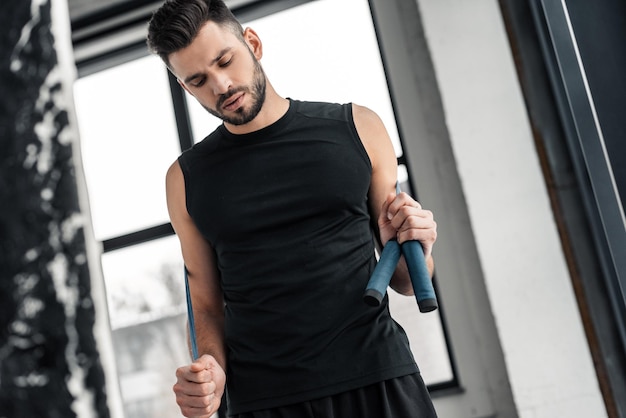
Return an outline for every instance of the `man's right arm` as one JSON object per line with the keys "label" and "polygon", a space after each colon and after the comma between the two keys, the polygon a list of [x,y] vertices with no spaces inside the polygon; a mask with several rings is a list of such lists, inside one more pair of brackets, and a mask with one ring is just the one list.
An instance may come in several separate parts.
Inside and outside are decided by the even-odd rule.
{"label": "man's right arm", "polygon": [[174,387],[178,403],[184,416],[207,417],[214,413],[219,406],[225,385],[226,353],[224,342],[224,305],[214,251],[198,230],[186,209],[185,186],[183,173],[177,160],[169,169],[166,178],[167,205],[171,222],[180,242],[184,261],[187,268],[200,358],[195,360],[192,364],[177,369],[177,382]]}

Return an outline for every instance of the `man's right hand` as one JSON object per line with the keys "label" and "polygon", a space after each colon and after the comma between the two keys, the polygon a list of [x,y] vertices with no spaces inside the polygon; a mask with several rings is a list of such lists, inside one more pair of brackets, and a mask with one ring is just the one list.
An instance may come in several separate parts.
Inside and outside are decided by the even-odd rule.
{"label": "man's right hand", "polygon": [[224,370],[215,359],[214,357],[205,354],[190,365],[178,368],[176,372],[177,381],[173,388],[176,395],[176,401],[180,408],[183,416],[191,418],[207,418],[214,414],[219,408],[224,391],[226,378]]}

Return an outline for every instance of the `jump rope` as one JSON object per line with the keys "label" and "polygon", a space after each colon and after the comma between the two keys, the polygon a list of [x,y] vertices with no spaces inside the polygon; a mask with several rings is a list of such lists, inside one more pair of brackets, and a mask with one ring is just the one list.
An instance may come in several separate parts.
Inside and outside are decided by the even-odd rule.
{"label": "jump rope", "polygon": [[[380,255],[379,260],[374,270],[366,288],[363,298],[366,303],[372,306],[379,306],[383,298],[390,283],[391,278],[395,270],[401,254],[404,255],[414,292],[420,312],[425,313],[437,309],[438,305],[431,279],[426,264],[422,246],[418,240],[407,241],[400,245],[396,239],[391,239],[385,245]],[[396,194],[401,192],[398,182],[396,185]]]}
{"label": "jump rope", "polygon": [[[414,292],[420,312],[424,313],[433,311],[438,308],[438,304],[428,269],[426,265],[423,249],[419,241],[407,241],[400,245],[396,239],[391,239],[385,245],[380,255],[379,259],[366,288],[363,298],[368,305],[379,306],[385,295],[401,255],[404,255]],[[199,357],[198,352],[194,318],[190,293],[187,267],[184,271],[187,307],[189,332],[192,355],[194,360]],[[396,183],[396,194],[400,193],[400,186]]]}
{"label": "jump rope", "polygon": [[187,306],[188,320],[189,334],[192,353],[193,360],[195,361],[199,356],[198,354],[197,341],[195,329],[194,314],[192,308],[192,303],[189,286],[188,273],[186,266],[185,265],[184,270],[186,296]]}

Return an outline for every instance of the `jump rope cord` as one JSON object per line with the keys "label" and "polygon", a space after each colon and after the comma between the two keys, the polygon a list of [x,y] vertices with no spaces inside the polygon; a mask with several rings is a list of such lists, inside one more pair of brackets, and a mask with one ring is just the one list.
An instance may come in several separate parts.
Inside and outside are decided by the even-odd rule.
{"label": "jump rope cord", "polygon": [[194,315],[192,307],[192,303],[189,286],[188,272],[185,266],[184,271],[186,294],[188,321],[190,339],[193,359],[196,360],[199,356],[198,354],[197,341],[195,329]]}

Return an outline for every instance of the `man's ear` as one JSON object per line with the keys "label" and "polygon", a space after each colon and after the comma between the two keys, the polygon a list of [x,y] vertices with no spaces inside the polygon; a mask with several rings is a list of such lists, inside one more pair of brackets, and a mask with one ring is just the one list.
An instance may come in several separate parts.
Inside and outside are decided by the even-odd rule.
{"label": "man's ear", "polygon": [[254,30],[250,28],[246,28],[243,33],[244,40],[257,60],[261,59],[263,54],[262,43],[258,35]]}

